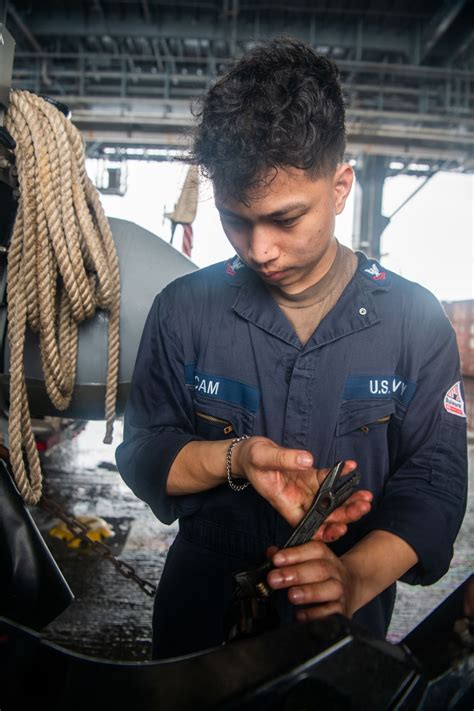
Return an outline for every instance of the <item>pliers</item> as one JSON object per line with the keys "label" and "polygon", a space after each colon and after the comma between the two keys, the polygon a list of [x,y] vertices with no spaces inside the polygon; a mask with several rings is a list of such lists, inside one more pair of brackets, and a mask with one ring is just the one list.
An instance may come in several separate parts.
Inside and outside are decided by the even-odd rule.
{"label": "pliers", "polygon": [[[261,604],[268,598],[273,591],[268,585],[266,578],[273,566],[271,561],[267,559],[261,564],[250,569],[234,573],[233,577],[237,584],[231,607],[234,614],[229,613],[227,627],[229,631],[229,641],[243,636],[249,636],[274,625],[274,617],[272,613],[272,622],[268,619],[268,613]],[[301,545],[311,540],[319,528],[333,511],[344,503],[360,484],[360,473],[356,470],[343,477],[340,476],[345,462],[338,462],[329,472],[323,482],[311,506],[282,548],[286,548]]]}

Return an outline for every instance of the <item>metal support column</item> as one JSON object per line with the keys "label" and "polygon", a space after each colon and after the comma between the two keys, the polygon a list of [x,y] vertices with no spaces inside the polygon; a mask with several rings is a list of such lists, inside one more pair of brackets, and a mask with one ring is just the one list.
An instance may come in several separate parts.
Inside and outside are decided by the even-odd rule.
{"label": "metal support column", "polygon": [[353,238],[353,248],[362,250],[371,258],[380,259],[380,238],[390,219],[382,214],[382,200],[384,184],[388,167],[388,160],[385,156],[369,155],[364,155],[361,167],[357,173],[358,184],[356,184]]}

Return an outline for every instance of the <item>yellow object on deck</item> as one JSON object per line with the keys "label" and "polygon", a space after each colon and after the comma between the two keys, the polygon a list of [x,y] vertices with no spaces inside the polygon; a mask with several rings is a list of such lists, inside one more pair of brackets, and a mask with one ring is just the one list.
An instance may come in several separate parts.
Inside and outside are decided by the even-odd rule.
{"label": "yellow object on deck", "polygon": [[[76,517],[78,521],[85,525],[88,529],[86,533],[87,537],[93,541],[100,541],[114,536],[113,527],[102,518],[95,515],[85,515]],[[66,541],[69,548],[79,548],[81,544],[81,538],[71,531],[64,522],[60,521],[49,531],[49,535]]]}

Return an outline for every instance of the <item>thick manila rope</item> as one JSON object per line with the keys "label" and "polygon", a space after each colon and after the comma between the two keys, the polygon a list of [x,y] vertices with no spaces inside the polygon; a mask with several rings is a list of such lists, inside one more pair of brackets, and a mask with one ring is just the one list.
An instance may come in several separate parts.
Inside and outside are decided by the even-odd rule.
{"label": "thick manila rope", "polygon": [[12,469],[19,491],[27,504],[37,504],[42,494],[41,467],[32,429],[25,381],[24,352],[26,327],[38,334],[46,391],[57,410],[65,410],[71,402],[76,373],[79,323],[101,309],[109,311],[108,356],[105,413],[107,423],[104,442],[111,443],[118,381],[119,349],[120,285],[118,260],[110,228],[95,187],[85,172],[84,144],[78,129],[53,105],[28,91],[12,91],[4,124],[16,142],[15,152],[20,196],[8,257],[7,288],[10,361],[9,447]]}

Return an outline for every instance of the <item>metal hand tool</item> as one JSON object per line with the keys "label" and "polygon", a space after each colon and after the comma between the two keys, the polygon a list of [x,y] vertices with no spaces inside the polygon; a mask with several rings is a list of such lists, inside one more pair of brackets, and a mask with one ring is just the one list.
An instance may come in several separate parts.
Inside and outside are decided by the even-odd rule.
{"label": "metal hand tool", "polygon": [[[267,584],[266,578],[273,566],[271,561],[267,559],[257,567],[235,573],[233,577],[237,584],[227,621],[228,637],[229,641],[239,638],[250,636],[277,626],[278,618],[276,611],[265,603],[273,591]],[[282,548],[287,548],[301,545],[311,540],[319,528],[333,511],[344,503],[356,489],[360,482],[360,473],[356,470],[343,477],[340,476],[345,462],[338,462],[329,472],[319,490],[311,506]]]}

